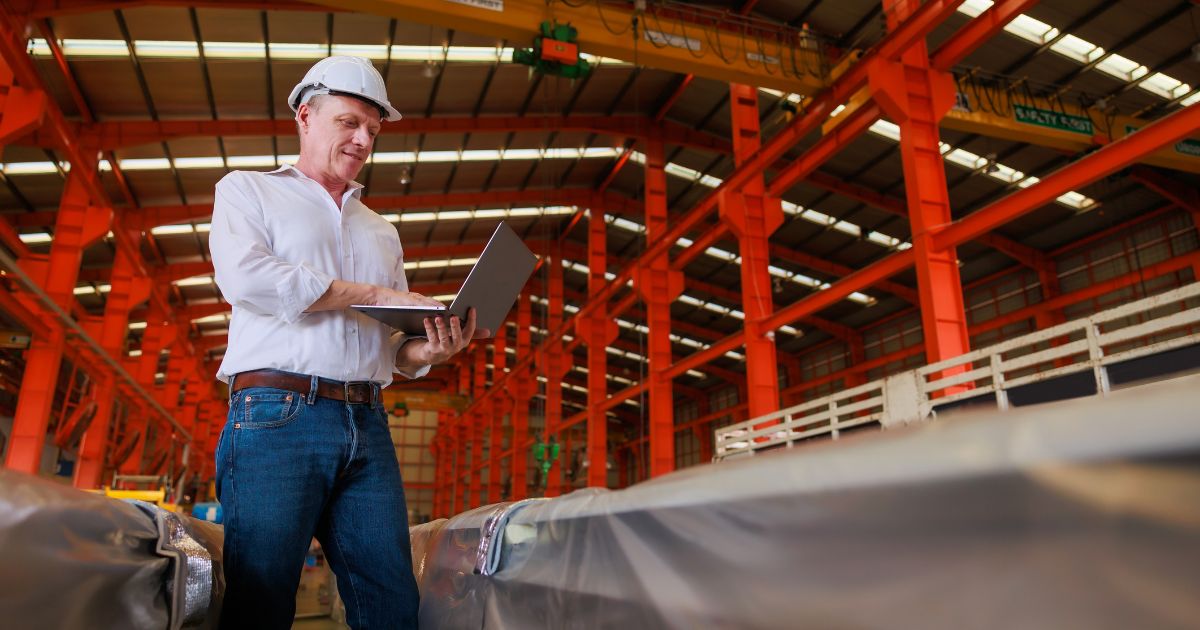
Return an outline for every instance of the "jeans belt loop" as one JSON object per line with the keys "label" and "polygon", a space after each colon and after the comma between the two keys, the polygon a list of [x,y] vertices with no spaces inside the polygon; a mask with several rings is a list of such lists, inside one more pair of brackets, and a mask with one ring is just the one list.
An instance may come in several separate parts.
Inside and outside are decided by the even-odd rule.
{"label": "jeans belt loop", "polygon": [[233,404],[235,389],[236,373],[230,376],[228,384],[229,391],[228,402],[231,406]]}
{"label": "jeans belt loop", "polygon": [[310,375],[310,384],[309,391],[306,397],[306,403],[310,405],[314,404],[318,391],[319,377],[316,375]]}
{"label": "jeans belt loop", "polygon": [[379,387],[376,383],[372,382],[370,384],[371,396],[370,394],[371,406],[373,407],[380,403],[380,396],[381,392]]}

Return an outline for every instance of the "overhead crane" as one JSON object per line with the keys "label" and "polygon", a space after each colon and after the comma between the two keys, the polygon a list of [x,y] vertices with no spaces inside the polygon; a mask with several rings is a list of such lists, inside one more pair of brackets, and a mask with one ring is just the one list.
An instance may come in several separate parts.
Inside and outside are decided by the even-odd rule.
{"label": "overhead crane", "polygon": [[[643,12],[601,3],[571,4],[530,0],[508,0],[492,3],[423,2],[419,0],[318,0],[319,4],[389,16],[515,42],[526,42],[548,16],[577,27],[580,51],[660,69],[726,82],[759,86],[801,96],[798,107],[802,113],[813,106],[810,99],[825,90],[853,66],[863,63],[863,51],[850,50],[835,61],[798,30],[752,22],[739,32],[729,23],[718,26],[698,16],[647,7]],[[941,119],[943,128],[1077,153],[1114,141],[1146,126],[1145,120],[1032,93],[1019,95],[969,80],[959,81],[959,104]],[[1036,4],[1035,0],[1003,0],[962,28],[930,57],[933,68],[950,72],[968,53],[1028,7]],[[1165,147],[1141,159],[1144,163],[1200,174],[1200,135],[1193,134],[1172,147]],[[755,27],[774,39],[767,55],[750,43]],[[847,117],[869,97],[869,89],[844,99],[849,105],[838,117]],[[935,2],[943,15],[956,9],[960,2]],[[836,123],[832,121],[821,128],[827,134]],[[632,35],[639,27],[645,34],[640,39]],[[723,15],[728,20],[741,20],[741,16]]]}

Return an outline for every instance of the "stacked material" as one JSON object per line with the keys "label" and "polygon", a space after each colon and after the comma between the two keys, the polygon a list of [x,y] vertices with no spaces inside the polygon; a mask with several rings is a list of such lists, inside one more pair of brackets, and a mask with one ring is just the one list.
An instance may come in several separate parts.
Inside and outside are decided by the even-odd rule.
{"label": "stacked material", "polygon": [[1200,423],[1200,377],[1190,377],[1091,399],[1012,411],[945,418],[930,424],[682,471],[620,491],[587,490],[554,499],[491,505],[413,530],[420,544],[421,624],[423,628],[641,627],[685,628],[876,627],[1086,627],[1090,628],[1185,627],[1200,619]]}
{"label": "stacked material", "polygon": [[0,469],[0,625],[17,628],[215,628],[224,584],[220,565],[223,539],[221,527],[166,511],[149,503],[122,501],[77,490],[35,477]]}

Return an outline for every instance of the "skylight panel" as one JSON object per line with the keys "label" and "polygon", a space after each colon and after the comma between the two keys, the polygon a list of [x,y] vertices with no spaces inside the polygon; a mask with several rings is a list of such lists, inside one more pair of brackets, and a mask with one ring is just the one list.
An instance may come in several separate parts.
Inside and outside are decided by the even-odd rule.
{"label": "skylight panel", "polygon": [[1067,34],[1051,45],[1050,49],[1081,64],[1090,63],[1104,54],[1104,50],[1100,47],[1071,34]]}
{"label": "skylight panel", "polygon": [[1032,42],[1041,45],[1057,37],[1061,33],[1058,29],[1021,13],[1004,27],[1005,31]]}

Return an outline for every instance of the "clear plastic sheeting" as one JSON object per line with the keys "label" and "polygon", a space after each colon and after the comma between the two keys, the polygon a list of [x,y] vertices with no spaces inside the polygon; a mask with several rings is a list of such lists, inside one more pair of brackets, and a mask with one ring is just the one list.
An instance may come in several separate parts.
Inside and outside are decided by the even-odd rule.
{"label": "clear plastic sheeting", "polygon": [[[868,628],[872,627],[971,628],[1068,628],[1194,627],[1200,616],[1200,400],[1200,376],[1115,393],[1107,397],[997,413],[962,414],[920,426],[770,453],[760,457],[689,469],[619,491],[587,490],[509,510],[512,503],[487,506],[413,530],[420,540],[422,628]],[[501,551],[492,576],[478,571],[481,544],[491,528]],[[507,523],[496,529],[497,518],[507,513]]]}
{"label": "clear plastic sheeting", "polygon": [[149,503],[120,501],[23,474],[0,470],[0,618],[2,626],[36,628],[132,628],[141,629],[216,628],[224,584],[220,564],[223,536],[221,527],[165,511]]}

